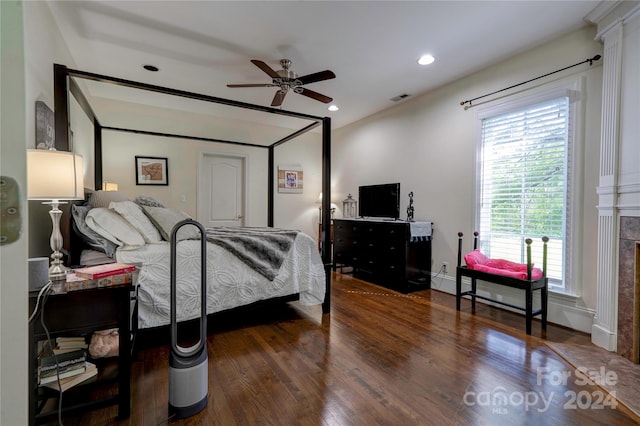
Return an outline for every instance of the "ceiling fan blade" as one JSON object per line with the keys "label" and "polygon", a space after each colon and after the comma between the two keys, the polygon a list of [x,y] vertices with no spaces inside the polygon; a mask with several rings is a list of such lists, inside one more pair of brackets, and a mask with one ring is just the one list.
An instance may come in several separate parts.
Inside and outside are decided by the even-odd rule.
{"label": "ceiling fan blade", "polygon": [[276,85],[272,84],[227,84],[227,87],[233,88],[244,87],[273,87]]}
{"label": "ceiling fan blade", "polygon": [[280,90],[278,90],[275,95],[272,101],[271,106],[280,106],[282,103],[287,93],[287,92]]}
{"label": "ceiling fan blade", "polygon": [[329,103],[333,101],[333,99],[329,97],[314,91],[304,88],[302,88],[302,90],[296,93],[306,96],[324,103]]}
{"label": "ceiling fan blade", "polygon": [[323,71],[303,76],[296,78],[303,84],[307,84],[319,81],[321,81],[336,78],[335,74],[329,70]]}
{"label": "ceiling fan blade", "polygon": [[268,65],[264,62],[259,60],[252,59],[251,62],[258,67],[272,78],[280,78],[280,77],[276,71],[275,71]]}

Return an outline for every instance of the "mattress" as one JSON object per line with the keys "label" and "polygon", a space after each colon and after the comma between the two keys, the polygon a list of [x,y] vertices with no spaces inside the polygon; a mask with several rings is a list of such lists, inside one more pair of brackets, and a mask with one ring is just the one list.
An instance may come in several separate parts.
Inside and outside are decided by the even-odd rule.
{"label": "mattress", "polygon": [[[299,294],[301,303],[307,305],[322,304],[325,296],[325,270],[315,240],[303,233],[299,233],[274,279],[270,281],[225,249],[215,244],[207,243],[207,314],[214,313],[264,300],[295,294]],[[141,264],[138,277],[138,327],[142,329],[169,324],[170,309],[170,242],[163,242],[148,244],[133,250],[116,250],[116,258],[117,262]],[[182,321],[200,317],[201,259],[201,242],[197,240],[181,240],[176,246],[177,320]]]}

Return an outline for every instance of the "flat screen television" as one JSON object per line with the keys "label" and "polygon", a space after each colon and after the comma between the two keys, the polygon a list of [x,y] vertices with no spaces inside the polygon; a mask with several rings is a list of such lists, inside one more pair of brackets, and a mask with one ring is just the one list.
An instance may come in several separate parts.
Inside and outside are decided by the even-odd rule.
{"label": "flat screen television", "polygon": [[400,215],[400,183],[394,183],[390,184],[386,184],[359,186],[359,216],[364,217],[382,218],[399,219]]}

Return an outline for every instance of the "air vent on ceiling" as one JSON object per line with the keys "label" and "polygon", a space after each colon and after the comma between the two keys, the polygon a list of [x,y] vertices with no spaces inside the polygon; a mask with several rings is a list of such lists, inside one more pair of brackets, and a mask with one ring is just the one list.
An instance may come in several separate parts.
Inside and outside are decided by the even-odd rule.
{"label": "air vent on ceiling", "polygon": [[397,102],[410,96],[410,95],[405,93],[400,95],[399,95],[392,98],[390,100],[394,102]]}

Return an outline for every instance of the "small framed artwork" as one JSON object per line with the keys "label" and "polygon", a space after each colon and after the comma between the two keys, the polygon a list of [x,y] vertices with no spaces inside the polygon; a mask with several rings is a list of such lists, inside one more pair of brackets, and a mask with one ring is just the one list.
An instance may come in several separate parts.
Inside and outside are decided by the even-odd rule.
{"label": "small framed artwork", "polygon": [[135,156],[136,172],[136,185],[168,185],[168,159],[163,157],[151,157]]}
{"label": "small framed artwork", "polygon": [[[42,101],[36,101],[35,108],[36,106],[36,148],[48,150],[55,148],[55,120],[53,111]],[[69,151],[72,151],[72,147],[70,147]]]}
{"label": "small framed artwork", "polygon": [[297,165],[282,165],[278,167],[278,192],[283,193],[303,193],[303,171],[301,166]]}

